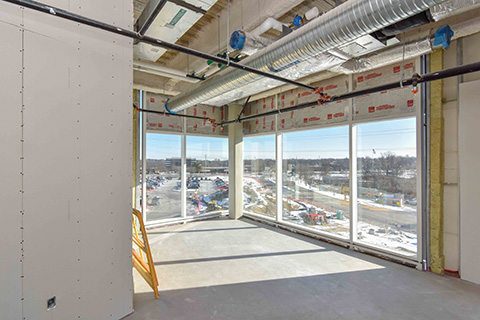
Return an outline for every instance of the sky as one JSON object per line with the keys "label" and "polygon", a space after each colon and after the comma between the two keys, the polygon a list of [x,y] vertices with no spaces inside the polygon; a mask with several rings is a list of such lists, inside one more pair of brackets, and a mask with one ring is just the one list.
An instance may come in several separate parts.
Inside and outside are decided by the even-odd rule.
{"label": "sky", "polygon": [[357,151],[359,157],[370,156],[370,157],[374,156],[372,149],[375,149],[377,156],[382,153],[389,151],[398,155],[416,157],[416,118],[407,118],[409,119],[404,119],[385,121],[377,125],[374,123],[369,123],[358,125],[358,132]]}
{"label": "sky", "polygon": [[[221,138],[197,136],[187,136],[187,157],[192,158],[200,159],[204,160],[206,156],[208,160],[213,160],[217,159],[224,160],[228,159],[228,138]],[[163,159],[181,156],[181,135],[151,133],[147,133],[147,159]]]}
{"label": "sky", "polygon": [[[358,126],[358,157],[378,157],[383,153],[389,151],[402,156],[416,156],[416,118],[402,119],[360,124]],[[348,126],[333,127],[287,133],[283,134],[283,143],[284,159],[300,158],[309,159],[334,158],[348,158],[349,134]],[[187,157],[191,158],[212,160],[217,159],[224,160],[228,159],[228,139],[220,138],[196,136],[187,136]],[[181,156],[181,135],[147,133],[147,159],[162,159]],[[249,137],[244,138],[244,159],[275,159],[275,135],[269,135],[265,136]]]}

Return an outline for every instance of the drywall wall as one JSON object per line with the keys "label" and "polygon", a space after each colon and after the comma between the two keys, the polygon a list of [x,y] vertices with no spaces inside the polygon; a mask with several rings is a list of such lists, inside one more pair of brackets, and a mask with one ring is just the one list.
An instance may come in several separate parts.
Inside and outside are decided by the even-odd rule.
{"label": "drywall wall", "polygon": [[459,124],[459,148],[460,198],[460,231],[461,237],[460,249],[461,253],[460,264],[461,267],[460,272],[462,279],[480,284],[480,275],[479,271],[480,259],[480,248],[478,245],[480,239],[478,231],[480,224],[480,210],[478,204],[478,200],[480,197],[480,190],[478,187],[478,181],[480,181],[480,172],[478,169],[478,160],[480,157],[480,142],[478,138],[480,135],[480,129],[478,125],[478,119],[480,119],[480,108],[478,107],[480,80],[460,84],[459,97],[460,101]]}
{"label": "drywall wall", "polygon": [[[458,119],[461,109],[460,105],[461,101],[458,97],[458,86],[462,83],[466,83],[480,79],[480,73],[478,72],[458,77],[449,78],[444,80],[443,95],[445,132],[444,130],[445,152],[444,207],[444,243],[445,269],[449,271],[458,271],[462,268],[460,264],[460,257],[462,254],[460,248],[461,237],[460,226],[460,205],[459,174],[459,161],[463,161],[462,160],[458,150],[459,140],[458,130],[462,124]],[[453,42],[451,46],[444,52],[444,68],[450,68],[458,65],[476,62],[480,60],[480,34],[477,33]]]}
{"label": "drywall wall", "polygon": [[[480,222],[480,217],[476,201],[478,197],[478,157],[480,146],[478,142],[478,120],[480,115],[478,107],[480,82],[480,72],[464,75],[460,80],[458,99],[458,163],[457,170],[459,185],[459,194],[460,214],[458,218],[459,232],[459,259],[460,263],[459,268],[461,278],[470,281],[480,284],[480,275],[478,271],[480,263],[480,251],[478,245],[480,239],[477,228]],[[457,50],[463,64],[473,63],[480,60],[480,33],[463,38],[460,50]]]}
{"label": "drywall wall", "polygon": [[3,59],[0,59],[0,88],[2,115],[0,119],[0,145],[2,149],[0,153],[0,175],[1,179],[0,188],[0,218],[2,222],[2,232],[0,232],[0,310],[7,319],[21,319],[22,305],[21,301],[22,295],[22,210],[22,146],[21,142],[22,138],[22,31],[19,26],[21,22],[21,10],[14,6],[4,6],[0,5],[0,55]]}
{"label": "drywall wall", "polygon": [[[9,183],[1,185],[2,203],[8,203],[8,210],[2,210],[1,216],[6,233],[2,235],[0,253],[8,263],[4,271],[2,262],[0,295],[2,319],[119,319],[132,312],[131,223],[132,100],[131,41],[92,28],[6,3],[0,3],[0,34],[2,45],[2,97],[8,97],[3,106],[1,145],[9,152],[2,152],[1,177],[6,176]],[[48,4],[128,29],[132,29],[132,1],[79,1],[56,0]],[[47,311],[47,300],[56,296],[56,307]]]}

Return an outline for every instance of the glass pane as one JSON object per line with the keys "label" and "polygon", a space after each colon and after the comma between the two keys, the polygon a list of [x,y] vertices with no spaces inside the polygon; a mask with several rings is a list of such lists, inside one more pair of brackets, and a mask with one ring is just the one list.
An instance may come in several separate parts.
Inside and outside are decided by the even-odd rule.
{"label": "glass pane", "polygon": [[297,132],[284,134],[283,139],[283,219],[304,226],[334,234],[344,238],[349,238],[350,211],[349,206],[349,130],[348,126],[337,127]]}
{"label": "glass pane", "polygon": [[243,179],[244,199],[244,210],[255,213],[276,218],[276,173],[275,150],[275,135],[269,135],[267,136],[253,137],[244,139],[244,175]]}
{"label": "glass pane", "polygon": [[220,138],[193,136],[188,136],[186,145],[187,161],[187,216],[197,215],[215,211],[228,210],[228,139],[224,138]]}
{"label": "glass pane", "polygon": [[357,151],[358,161],[358,240],[385,249],[409,256],[415,256],[417,251],[417,239],[416,160],[416,118],[377,122],[358,125]]}
{"label": "glass pane", "polygon": [[146,179],[147,191],[147,202],[146,217],[147,221],[153,221],[161,219],[174,218],[181,217],[181,194],[180,190],[181,180],[181,136],[177,135],[173,135],[152,133],[147,133],[146,145],[147,163]]}

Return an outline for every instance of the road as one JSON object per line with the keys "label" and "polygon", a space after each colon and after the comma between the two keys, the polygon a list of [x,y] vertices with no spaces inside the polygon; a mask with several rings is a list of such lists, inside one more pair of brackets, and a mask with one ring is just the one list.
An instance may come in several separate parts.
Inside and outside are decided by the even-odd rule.
{"label": "road", "polygon": [[147,198],[149,201],[155,197],[159,197],[160,201],[159,205],[148,205],[149,209],[147,212],[147,221],[153,221],[161,219],[167,219],[181,217],[181,194],[180,190],[175,190],[176,185],[179,181],[176,179],[171,179],[173,180],[168,180],[162,185],[156,188],[151,191],[147,191]]}
{"label": "road", "polygon": [[[148,205],[149,209],[147,212],[147,221],[153,221],[163,219],[168,219],[181,217],[181,194],[180,190],[175,190],[179,181],[178,179],[167,180],[167,182],[151,191],[147,191],[147,199],[150,200],[158,196],[161,202],[157,205]],[[187,215],[194,213],[198,207],[194,205],[190,199],[190,196],[196,192],[197,196],[214,193],[217,189],[214,182],[209,180],[200,180],[200,187],[197,191],[193,190],[187,190]]]}
{"label": "road", "polygon": [[[383,227],[389,227],[412,233],[416,233],[416,223],[417,217],[416,212],[391,210],[380,208],[360,206],[358,213],[358,220],[364,222]],[[335,198],[324,195],[302,187],[297,186],[297,192],[289,190],[291,189],[295,189],[295,182],[291,182],[290,189],[284,187],[283,192],[283,198],[289,198],[302,199],[320,204],[321,206],[334,212],[338,210],[342,210],[347,218],[349,216],[349,207],[348,202],[339,200]],[[259,180],[270,188],[275,188],[275,183],[269,180],[260,177]]]}
{"label": "road", "polygon": [[[389,227],[412,233],[416,233],[416,222],[417,218],[415,212],[391,210],[380,208],[360,206],[358,220],[364,222],[383,227]],[[166,181],[166,183],[148,192],[148,200],[158,196],[160,199],[160,204],[155,206],[149,204],[149,210],[147,213],[147,221],[180,217],[181,205],[181,194],[179,190],[174,190],[179,180],[174,179]],[[347,218],[349,216],[349,207],[348,202],[338,200],[338,199],[324,195],[302,187],[297,187],[297,192],[289,190],[295,188],[295,182],[291,182],[290,189],[284,188],[283,193],[283,198],[290,198],[301,199],[320,204],[323,207],[334,212],[338,210],[342,210]],[[200,187],[197,191],[191,190],[187,190],[187,214],[195,213],[197,207],[189,200],[191,195],[195,193],[199,196],[216,192],[217,190],[214,182],[210,180],[200,180]],[[259,180],[273,190],[275,190],[275,183],[263,177],[259,177]]]}

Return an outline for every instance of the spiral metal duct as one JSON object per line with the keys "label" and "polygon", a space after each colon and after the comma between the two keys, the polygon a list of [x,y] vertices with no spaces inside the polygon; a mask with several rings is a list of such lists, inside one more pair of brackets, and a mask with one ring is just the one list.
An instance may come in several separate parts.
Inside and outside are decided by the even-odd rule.
{"label": "spiral metal duct", "polygon": [[[275,73],[279,72],[306,60],[314,57],[331,49],[348,43],[362,36],[366,35],[419,13],[433,6],[444,2],[444,0],[349,0],[349,1],[331,10],[325,14],[315,19],[305,26],[291,33],[275,43],[244,60],[245,64],[260,70]],[[195,85],[192,89],[172,99],[169,103],[169,110],[178,111],[203,102],[260,79],[260,76],[234,69],[227,69],[211,79]],[[263,88],[258,88],[257,92],[261,92]]]}

